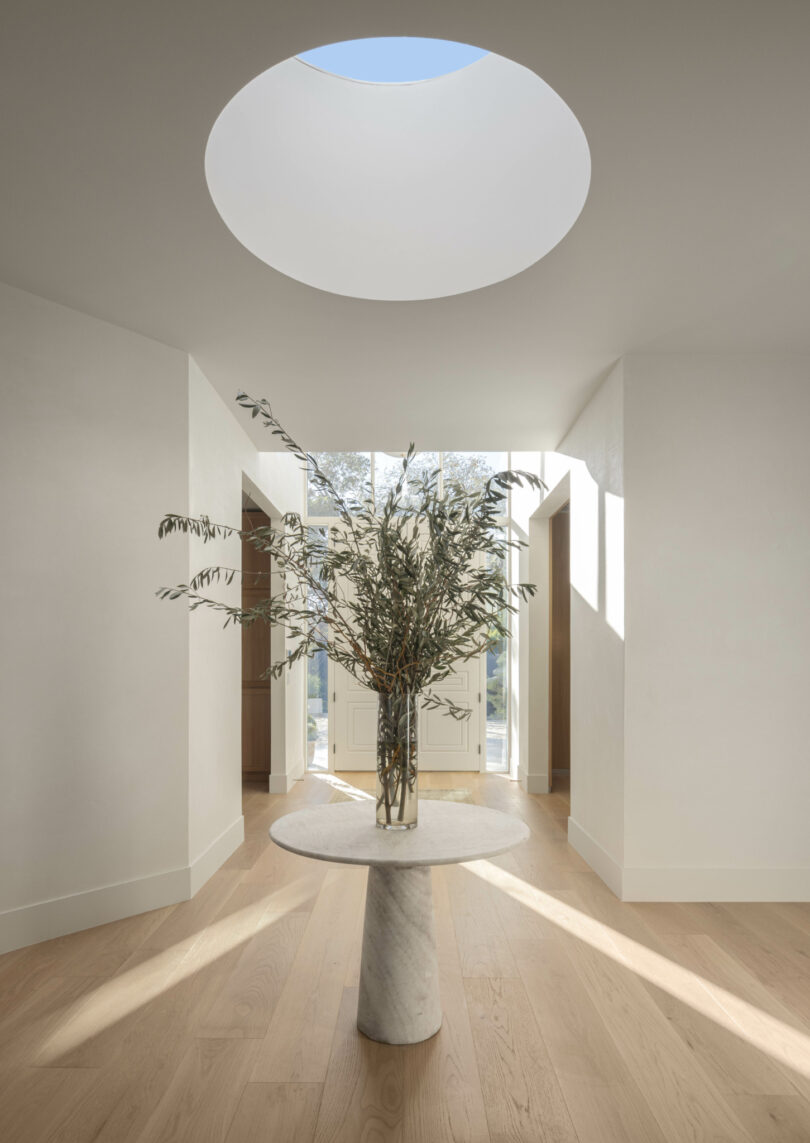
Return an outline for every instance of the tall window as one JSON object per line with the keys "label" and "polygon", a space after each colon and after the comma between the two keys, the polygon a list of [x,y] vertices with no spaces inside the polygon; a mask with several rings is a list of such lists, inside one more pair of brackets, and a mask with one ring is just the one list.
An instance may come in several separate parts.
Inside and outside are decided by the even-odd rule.
{"label": "tall window", "polygon": [[[500,635],[486,654],[485,670],[486,704],[485,718],[486,740],[486,769],[501,772],[509,769],[508,742],[509,710],[509,640]],[[508,578],[509,564],[509,549],[506,549],[501,560],[497,561]],[[508,628],[510,615],[505,610],[501,616],[502,621]],[[504,529],[499,529],[500,534],[506,539]],[[490,561],[494,564],[497,558],[490,556]]]}
{"label": "tall window", "polygon": [[[478,492],[493,474],[508,468],[509,456],[508,452],[444,452],[442,456],[442,468],[445,484],[452,482],[459,484],[469,492]],[[504,498],[504,515],[508,507]]]}
{"label": "tall window", "polygon": [[[375,503],[378,509],[381,509],[388,495],[396,486],[402,475],[402,456],[379,452],[374,455],[374,475]],[[433,471],[440,467],[439,453],[433,452],[416,453],[408,467],[409,482],[412,487],[416,481],[424,479]],[[403,488],[406,495],[406,502],[411,498],[407,496],[407,488]]]}
{"label": "tall window", "polygon": [[[379,452],[323,452],[314,454],[318,464],[343,498],[349,501],[361,502],[372,496],[378,509],[399,480],[402,470],[402,454]],[[471,493],[480,490],[489,477],[509,467],[509,452],[427,452],[417,453],[409,466],[411,483],[438,469],[444,485],[458,484]],[[324,496],[310,478],[307,485],[307,515],[310,520],[334,518],[337,514],[336,506],[330,497]],[[508,514],[508,501],[503,497],[503,516]]]}
{"label": "tall window", "polygon": [[[348,501],[363,501],[371,492],[372,459],[370,453],[354,452],[343,452],[339,453],[318,453],[314,454],[319,466],[332,483],[339,495]],[[336,517],[337,509],[331,498],[323,495],[310,479],[307,490],[307,513],[309,517]]]}
{"label": "tall window", "polygon": [[[307,708],[306,712],[307,726],[307,754],[309,769],[328,770],[329,731],[328,716],[329,709],[328,696],[328,659],[325,651],[319,650],[307,662]],[[325,547],[328,543],[329,529],[322,527],[313,527],[308,529],[310,541],[319,539]],[[316,593],[310,590],[308,601],[309,609],[318,612],[323,609]],[[326,637],[326,625],[321,619],[313,624]]]}
{"label": "tall window", "polygon": [[[350,502],[362,502],[371,497],[378,511],[402,475],[402,455],[378,452],[315,453],[318,463],[343,498]],[[509,771],[509,641],[501,637],[485,657],[483,668],[483,724],[486,740],[486,769],[493,771]],[[488,451],[466,452],[418,452],[409,466],[411,480],[421,478],[438,469],[441,487],[458,484],[470,492],[478,491],[490,476],[509,467],[509,453]],[[325,652],[318,652],[308,665],[307,684],[307,737],[310,768],[328,769],[329,745],[328,661]],[[328,543],[328,522],[337,516],[336,505],[309,480],[307,488],[307,517],[312,531],[320,533]],[[501,522],[505,530],[508,524],[509,500],[504,495]]]}

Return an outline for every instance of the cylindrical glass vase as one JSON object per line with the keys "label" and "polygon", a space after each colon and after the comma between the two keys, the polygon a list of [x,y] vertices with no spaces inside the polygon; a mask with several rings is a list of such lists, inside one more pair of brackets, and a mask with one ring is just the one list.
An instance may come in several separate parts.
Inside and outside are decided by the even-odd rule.
{"label": "cylindrical glass vase", "polygon": [[418,789],[417,741],[417,717],[418,695],[409,693],[379,694],[377,749],[377,794],[376,823],[378,828],[397,830],[414,828],[417,824]]}

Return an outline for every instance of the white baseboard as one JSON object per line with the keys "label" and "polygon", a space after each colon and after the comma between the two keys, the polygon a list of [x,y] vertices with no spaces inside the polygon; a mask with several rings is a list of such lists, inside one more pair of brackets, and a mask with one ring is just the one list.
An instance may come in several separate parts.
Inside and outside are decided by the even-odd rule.
{"label": "white baseboard", "polygon": [[244,841],[244,817],[240,815],[206,850],[193,861],[189,867],[189,896],[193,897],[202,886],[220,867]]}
{"label": "white baseboard", "polygon": [[244,839],[244,821],[241,816],[189,866],[36,903],[0,913],[0,954],[82,930],[190,899]]}
{"label": "white baseboard", "polygon": [[521,784],[526,792],[530,794],[546,794],[550,793],[547,775],[523,773],[520,777]]}
{"label": "white baseboard", "polygon": [[676,868],[631,868],[624,868],[622,900],[631,901],[684,902],[810,902],[810,869]]}
{"label": "white baseboard", "polygon": [[568,840],[573,847],[622,901],[658,902],[810,902],[810,869],[676,868],[621,867],[574,819],[568,818]]}
{"label": "white baseboard", "polygon": [[40,942],[186,900],[189,896],[189,871],[187,867],[36,903],[0,913],[0,953]]}
{"label": "white baseboard", "polygon": [[568,842],[616,895],[622,900],[623,880],[623,869],[599,843],[571,817],[568,817]]}
{"label": "white baseboard", "polygon": [[275,773],[271,772],[269,776],[268,789],[269,793],[274,794],[286,794],[291,790],[295,782],[304,778],[306,774],[306,765],[304,759],[300,758],[298,763],[293,765],[290,771]]}

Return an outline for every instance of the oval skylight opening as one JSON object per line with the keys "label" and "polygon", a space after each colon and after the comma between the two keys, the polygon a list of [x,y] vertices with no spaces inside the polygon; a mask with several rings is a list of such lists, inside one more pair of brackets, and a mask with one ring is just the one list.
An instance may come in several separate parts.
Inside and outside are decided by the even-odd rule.
{"label": "oval skylight opening", "polygon": [[375,37],[329,44],[300,54],[298,59],[331,74],[352,80],[374,83],[412,83],[440,77],[468,66],[488,54],[485,50],[470,45],[444,40],[415,37]]}
{"label": "oval skylight opening", "polygon": [[531,267],[556,246],[574,225],[586,201],[590,180],[590,153],[583,129],[563,99],[535,73],[507,58],[476,48],[477,61],[433,77],[430,81],[392,79],[394,66],[364,74],[389,77],[358,82],[322,66],[294,56],[257,76],[232,98],[213,125],[205,152],[205,174],[214,205],[231,232],[250,252],[276,270],[300,282],[336,294],[370,300],[423,300],[455,295],[501,282]]}

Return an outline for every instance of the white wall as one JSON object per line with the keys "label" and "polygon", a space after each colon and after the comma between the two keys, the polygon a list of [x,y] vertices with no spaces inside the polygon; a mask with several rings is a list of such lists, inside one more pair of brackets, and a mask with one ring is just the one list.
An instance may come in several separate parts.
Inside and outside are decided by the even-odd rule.
{"label": "white wall", "polygon": [[[241,804],[241,629],[237,624],[223,628],[224,615],[201,607],[190,615],[189,788],[189,858],[193,874],[192,887],[205,880],[241,839],[243,832]],[[303,481],[298,463],[285,453],[258,453],[247,434],[192,360],[189,364],[189,498],[191,515],[205,514],[213,521],[240,528],[244,476],[253,496],[273,518],[286,511],[303,511]],[[297,666],[289,683],[273,684],[280,699],[274,703],[275,723],[273,770],[283,776],[284,790],[304,769],[302,668]],[[190,575],[209,565],[241,566],[241,541],[237,538],[208,542],[192,538],[189,551]],[[238,606],[242,595],[238,579],[229,588],[222,583],[204,593]]]}
{"label": "white wall", "polygon": [[[259,454],[187,354],[0,284],[0,519],[5,540],[0,572],[4,609],[0,695],[0,952],[189,897],[241,840],[241,630],[227,629],[210,613],[155,598],[157,588],[188,581],[190,568],[217,561],[220,546],[208,545],[203,558],[182,535],[157,541],[157,524],[166,512],[204,511],[214,519],[240,524],[242,481],[271,513],[301,508],[303,493],[299,465],[286,454]],[[304,766],[302,680],[278,692],[282,708],[290,711],[276,757],[286,785]],[[241,563],[239,542],[226,544],[228,562]]]}
{"label": "white wall", "polygon": [[[241,628],[237,625],[224,626],[224,615],[201,607],[189,616],[189,858],[191,866],[219,866],[219,847],[229,851],[242,840],[241,777]],[[212,521],[241,528],[242,494],[242,465],[254,449],[194,362],[189,360],[189,509],[191,516],[208,515]],[[204,567],[218,564],[235,568],[241,567],[241,540],[237,537],[205,543],[193,536],[190,541],[188,578]],[[239,607],[242,592],[238,579],[230,586],[220,583],[201,593]]]}
{"label": "white wall", "polygon": [[617,889],[623,860],[624,838],[624,683],[625,655],[622,626],[616,622],[615,605],[617,590],[623,599],[623,539],[620,513],[615,510],[623,495],[623,368],[619,363],[602,384],[556,451],[571,459],[570,483],[571,545],[571,802],[569,838],[612,887]]}
{"label": "white wall", "polygon": [[182,868],[187,865],[188,621],[182,610],[161,605],[153,593],[162,583],[183,581],[189,563],[187,542],[160,543],[156,524],[170,505],[181,512],[187,507],[187,358],[180,352],[0,284],[0,516],[4,543],[0,571],[3,613],[0,722],[0,950],[147,907],[152,900],[179,899],[183,894]]}
{"label": "white wall", "polygon": [[[806,440],[810,417],[810,358],[794,356],[694,355],[634,355],[623,360],[595,395],[545,468],[559,477],[562,453],[569,457],[571,502],[571,842],[617,893],[626,899],[691,900],[810,899],[810,721],[808,648],[810,644],[810,468]],[[546,629],[542,614],[533,620],[533,689],[544,684]],[[533,550],[541,562],[548,557],[542,517],[556,505],[562,483],[532,520]]]}
{"label": "white wall", "polygon": [[627,719],[625,797],[625,897],[775,899],[810,898],[810,523],[810,359],[797,357],[709,356],[632,356],[625,361],[625,485],[627,501]]}

